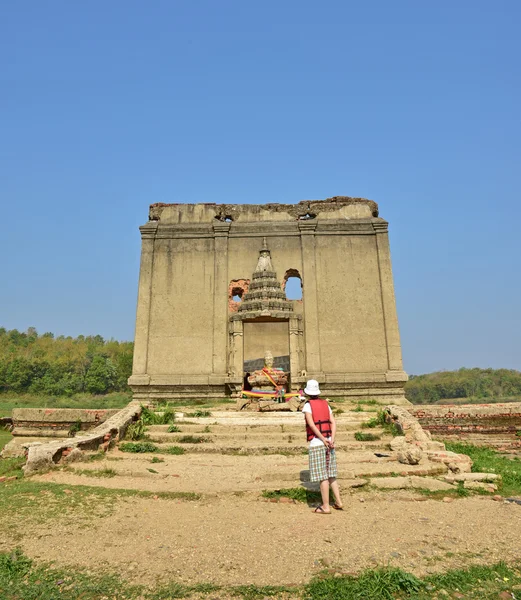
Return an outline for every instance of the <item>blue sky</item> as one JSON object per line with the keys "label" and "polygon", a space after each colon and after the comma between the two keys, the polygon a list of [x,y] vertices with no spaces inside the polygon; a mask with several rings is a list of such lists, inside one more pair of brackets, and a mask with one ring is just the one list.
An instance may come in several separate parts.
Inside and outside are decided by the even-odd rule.
{"label": "blue sky", "polygon": [[150,202],[294,202],[337,195],[361,196],[376,200],[390,225],[392,256],[405,367],[410,374],[472,366],[521,368],[520,264],[521,94],[521,2],[464,0],[456,2],[380,1],[279,2],[191,1],[32,2],[0,4],[0,199],[2,275],[0,298],[0,325],[24,330],[29,326],[63,335],[95,334],[122,339],[133,338],[140,246],[138,226],[146,221]]}

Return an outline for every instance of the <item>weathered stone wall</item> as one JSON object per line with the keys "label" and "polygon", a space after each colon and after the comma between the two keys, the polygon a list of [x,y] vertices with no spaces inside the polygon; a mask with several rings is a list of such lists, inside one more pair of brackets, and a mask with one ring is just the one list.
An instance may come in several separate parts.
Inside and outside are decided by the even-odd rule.
{"label": "weathered stone wall", "polygon": [[409,407],[409,412],[414,415],[425,429],[433,433],[444,434],[478,433],[483,434],[514,433],[521,430],[521,403],[504,403],[500,404],[460,405],[417,405]]}
{"label": "weathered stone wall", "polygon": [[[298,343],[290,343],[292,387],[297,389],[306,378],[316,378],[329,396],[360,396],[380,399],[384,402],[405,402],[403,386],[407,378],[403,370],[394,295],[386,221],[378,217],[378,207],[374,202],[357,198],[338,197],[322,201],[308,201],[293,205],[272,204],[260,205],[173,204],[151,206],[149,222],[142,227],[142,251],[136,327],[133,374],[129,381],[136,398],[166,398],[180,396],[222,396],[240,388],[242,381],[243,339],[242,323],[233,330],[229,316],[237,312],[237,304],[229,299],[235,282],[250,282],[264,236],[267,240],[274,268],[281,283],[287,273],[300,275],[303,285],[303,301],[293,303],[301,328],[289,322],[290,336],[300,336]],[[269,339],[258,344],[269,348]],[[230,355],[238,349],[241,355]]]}
{"label": "weathered stone wall", "polygon": [[64,440],[54,440],[47,443],[34,442],[22,443],[21,449],[15,438],[5,446],[0,455],[5,458],[19,455],[20,451],[26,456],[26,463],[23,468],[25,476],[49,470],[62,461],[71,461],[80,458],[84,451],[107,451],[111,445],[123,438],[129,424],[139,418],[142,408],[140,402],[132,401],[124,408],[116,411],[105,421],[96,426],[93,430],[84,433],[80,436]]}
{"label": "weathered stone wall", "polygon": [[12,412],[12,434],[21,436],[42,435],[42,433],[57,434],[66,434],[72,427],[78,427],[78,431],[85,431],[96,427],[118,412],[118,409],[73,409],[51,408],[15,408]]}

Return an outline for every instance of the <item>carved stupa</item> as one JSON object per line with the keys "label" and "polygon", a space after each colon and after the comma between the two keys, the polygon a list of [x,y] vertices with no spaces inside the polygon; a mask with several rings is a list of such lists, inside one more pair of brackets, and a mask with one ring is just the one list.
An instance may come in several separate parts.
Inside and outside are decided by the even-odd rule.
{"label": "carved stupa", "polygon": [[272,264],[270,251],[267,246],[266,238],[263,238],[263,245],[259,252],[259,259],[250,284],[247,293],[244,294],[235,318],[244,319],[256,318],[264,316],[278,318],[288,318],[289,314],[293,312],[293,306],[291,302],[287,300],[285,292],[282,289]]}

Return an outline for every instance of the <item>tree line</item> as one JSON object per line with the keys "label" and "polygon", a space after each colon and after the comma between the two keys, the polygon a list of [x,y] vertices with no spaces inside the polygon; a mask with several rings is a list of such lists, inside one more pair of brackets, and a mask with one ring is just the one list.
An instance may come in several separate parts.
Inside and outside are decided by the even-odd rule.
{"label": "tree line", "polygon": [[[128,391],[127,381],[132,371],[133,343],[105,339],[101,336],[56,337],[51,333],[39,334],[32,326],[24,332],[0,328],[0,392],[42,394],[57,396],[69,396],[79,393],[104,394],[111,392]],[[484,399],[521,397],[521,371],[497,369],[462,368],[456,371],[444,371],[410,377],[405,387],[406,397],[412,402],[417,404],[464,398]]]}
{"label": "tree line", "polygon": [[71,396],[78,393],[105,394],[111,392],[128,390],[127,382],[132,370],[133,342],[105,341],[102,336],[55,337],[51,332],[39,334],[33,326],[25,332],[0,328],[0,392],[43,394],[58,396]]}
{"label": "tree line", "polygon": [[462,368],[456,371],[444,371],[415,376],[411,376],[405,387],[406,396],[412,403],[421,404],[435,403],[439,401],[462,398],[482,399],[485,403],[487,399],[510,398],[521,397],[521,372],[516,370],[499,369]]}

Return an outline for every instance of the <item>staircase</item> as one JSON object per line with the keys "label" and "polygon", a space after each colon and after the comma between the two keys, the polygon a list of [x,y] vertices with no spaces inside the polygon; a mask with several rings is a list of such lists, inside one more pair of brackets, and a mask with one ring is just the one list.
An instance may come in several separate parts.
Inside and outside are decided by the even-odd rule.
{"label": "staircase", "polygon": [[[177,413],[175,424],[181,431],[168,433],[169,425],[154,425],[147,428],[147,442],[152,442],[157,448],[155,453],[128,453],[116,448],[107,453],[105,459],[88,462],[73,463],[64,470],[57,470],[43,477],[49,480],[71,484],[85,484],[114,488],[139,489],[157,492],[192,492],[204,494],[241,493],[299,487],[315,489],[317,484],[310,485],[303,413],[253,413],[213,409],[209,417],[195,417],[185,413]],[[392,436],[379,428],[361,428],[362,424],[370,420],[376,412],[348,411],[336,416],[337,427],[336,444],[340,488],[357,487],[366,483],[366,478],[394,475],[438,475],[446,470],[442,465],[425,460],[419,465],[404,465],[397,462],[395,454],[388,449]],[[358,431],[377,435],[381,439],[373,441],[357,441],[354,434]],[[185,451],[179,455],[169,453],[176,447]],[[102,477],[98,474],[109,469],[111,477]]]}

